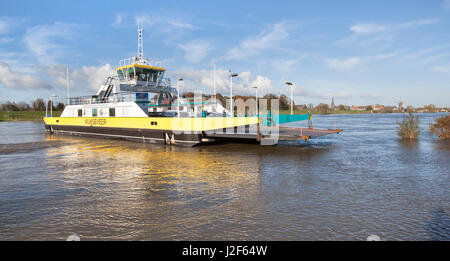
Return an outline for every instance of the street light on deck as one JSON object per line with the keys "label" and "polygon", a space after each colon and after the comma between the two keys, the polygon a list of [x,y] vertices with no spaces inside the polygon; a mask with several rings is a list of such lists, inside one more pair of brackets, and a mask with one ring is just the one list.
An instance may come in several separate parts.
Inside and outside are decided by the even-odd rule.
{"label": "street light on deck", "polygon": [[177,85],[177,95],[178,95],[177,99],[178,103],[177,110],[177,117],[180,118],[180,92],[179,88],[180,86],[180,82],[184,80],[182,78],[178,78]]}
{"label": "street light on deck", "polygon": [[232,88],[232,79],[233,77],[237,77],[239,75],[236,73],[232,73],[230,69],[229,73],[230,71],[230,94],[231,106],[231,110],[230,110],[232,118],[234,116],[233,107],[233,103]]}
{"label": "street light on deck", "polygon": [[[52,112],[53,102],[53,98],[59,97],[58,96],[54,94],[49,97],[51,109],[50,107],[50,114],[52,118]],[[48,111],[48,103],[47,101],[46,112],[46,116],[49,116],[47,115]]]}
{"label": "street light on deck", "polygon": [[293,93],[292,89],[293,83],[289,82],[285,82],[286,85],[290,86],[291,95],[289,96],[291,96],[290,98],[291,102],[290,100],[291,106],[291,116],[293,113]]}
{"label": "street light on deck", "polygon": [[256,115],[259,115],[258,110],[258,87],[256,86],[250,88],[254,88],[256,91],[256,96],[255,94],[256,102],[256,109],[255,111]]}

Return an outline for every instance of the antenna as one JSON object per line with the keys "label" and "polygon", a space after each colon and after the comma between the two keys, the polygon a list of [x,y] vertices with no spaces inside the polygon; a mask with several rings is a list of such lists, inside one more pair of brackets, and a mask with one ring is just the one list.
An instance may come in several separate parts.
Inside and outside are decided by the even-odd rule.
{"label": "antenna", "polygon": [[213,80],[214,96],[214,100],[216,103],[216,95],[217,97],[216,92],[216,63],[214,63],[214,69]]}
{"label": "antenna", "polygon": [[66,79],[67,83],[66,82],[67,86],[67,105],[70,105],[70,90],[69,92],[70,86],[69,73],[70,73],[69,69],[69,65],[67,65]]}
{"label": "antenna", "polygon": [[143,39],[142,37],[143,27],[142,23],[139,23],[138,26],[138,53],[137,57],[139,58],[143,58]]}

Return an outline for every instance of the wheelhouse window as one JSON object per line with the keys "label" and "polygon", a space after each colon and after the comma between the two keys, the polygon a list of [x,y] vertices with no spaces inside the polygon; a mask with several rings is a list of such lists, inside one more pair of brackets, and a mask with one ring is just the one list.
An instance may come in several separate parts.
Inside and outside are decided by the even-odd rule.
{"label": "wheelhouse window", "polygon": [[115,117],[115,108],[109,108],[109,116],[111,117]]}
{"label": "wheelhouse window", "polygon": [[157,82],[161,81],[164,73],[164,71],[156,70],[153,69],[136,67],[136,75],[138,80],[140,81],[153,82]]}
{"label": "wheelhouse window", "polygon": [[134,67],[129,67],[128,70],[129,79],[132,80],[134,79],[135,71],[134,72]]}
{"label": "wheelhouse window", "polygon": [[123,81],[125,78],[123,70],[119,69],[121,70],[117,70],[118,75],[121,81]]}

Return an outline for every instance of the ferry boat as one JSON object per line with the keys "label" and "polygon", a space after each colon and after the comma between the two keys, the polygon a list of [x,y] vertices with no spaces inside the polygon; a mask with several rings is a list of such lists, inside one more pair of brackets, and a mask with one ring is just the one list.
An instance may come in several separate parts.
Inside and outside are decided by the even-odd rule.
{"label": "ferry boat", "polygon": [[[293,128],[281,127],[281,123],[304,120],[311,121],[311,115],[279,115],[271,111],[264,113],[255,113],[251,116],[247,115],[238,116],[231,112],[215,99],[206,102],[202,99],[191,101],[182,99],[181,95],[170,79],[164,77],[165,70],[160,62],[144,58],[142,40],[142,27],[138,27],[138,52],[137,56],[121,60],[114,73],[107,77],[105,82],[94,96],[76,97],[70,98],[60,117],[53,117],[52,113],[46,115],[43,120],[47,131],[53,134],[63,134],[125,139],[146,142],[190,146],[221,140],[245,140],[263,144],[268,140],[275,144],[280,140],[307,139],[334,133],[339,133],[341,130],[319,130],[310,128]],[[181,79],[177,83],[178,88]]]}

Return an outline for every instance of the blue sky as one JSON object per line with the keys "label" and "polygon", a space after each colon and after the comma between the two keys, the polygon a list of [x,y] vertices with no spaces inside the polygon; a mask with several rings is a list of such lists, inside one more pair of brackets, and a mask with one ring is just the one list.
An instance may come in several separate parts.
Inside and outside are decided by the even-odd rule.
{"label": "blue sky", "polygon": [[65,64],[71,65],[71,95],[91,95],[122,59],[137,55],[137,21],[144,24],[144,57],[162,60],[168,76],[185,78],[183,91],[197,90],[212,94],[213,64],[217,63],[217,89],[228,95],[228,70],[241,73],[233,85],[233,94],[254,94],[253,86],[257,85],[262,93],[289,94],[289,90],[282,82],[289,81],[296,83],[294,92],[296,104],[319,103],[330,103],[333,96],[337,104],[382,104],[393,105],[400,99],[407,105],[421,106],[432,103],[441,106],[450,106],[450,0],[398,1],[155,1],[124,2],[118,1],[3,1],[0,10],[0,103],[9,100],[29,102],[37,97],[46,97],[56,93],[63,101],[66,96]]}

